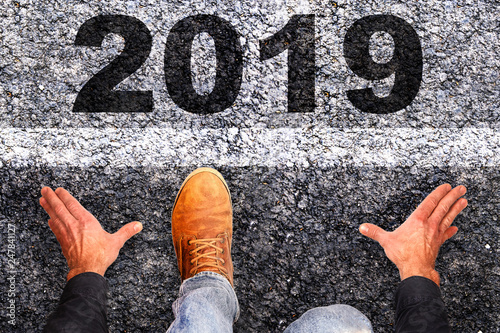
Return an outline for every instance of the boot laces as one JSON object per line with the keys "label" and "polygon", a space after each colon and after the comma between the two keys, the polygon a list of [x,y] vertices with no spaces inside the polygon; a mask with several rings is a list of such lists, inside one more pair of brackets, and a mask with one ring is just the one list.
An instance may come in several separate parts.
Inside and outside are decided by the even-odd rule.
{"label": "boot laces", "polygon": [[[190,274],[194,274],[199,268],[206,267],[210,267],[218,269],[225,274],[229,273],[226,268],[221,266],[220,264],[225,265],[225,260],[217,256],[216,257],[217,253],[223,253],[224,249],[216,245],[217,242],[224,242],[224,238],[210,238],[208,239],[196,239],[188,241],[188,245],[194,245],[196,246],[193,250],[189,251],[189,254],[195,256],[190,262],[197,265],[190,270]],[[204,251],[211,248],[211,251]],[[201,263],[201,259],[205,259]]]}

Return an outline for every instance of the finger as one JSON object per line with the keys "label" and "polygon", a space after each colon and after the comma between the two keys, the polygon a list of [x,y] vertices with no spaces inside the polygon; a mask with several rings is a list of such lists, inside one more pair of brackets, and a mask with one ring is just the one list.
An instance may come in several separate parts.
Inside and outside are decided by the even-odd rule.
{"label": "finger", "polygon": [[48,222],[48,224],[52,232],[57,236],[57,234],[59,234],[60,229],[59,224],[55,223],[53,219],[49,219]]}
{"label": "finger", "polygon": [[74,218],[67,209],[64,204],[53,190],[47,187],[42,189],[42,196],[47,202],[50,206],[55,216],[51,216],[52,219],[60,219],[64,223],[70,223],[74,222]]}
{"label": "finger", "polygon": [[53,233],[57,235],[56,233],[60,230],[66,234],[67,234],[68,230],[68,226],[62,222],[54,211],[53,209],[43,197],[41,198],[40,199],[40,203],[44,210],[49,214],[50,218],[48,222],[51,229]]}
{"label": "finger", "polygon": [[141,223],[139,222],[132,222],[127,224],[121,228],[115,233],[114,232],[113,236],[117,237],[118,241],[120,242],[121,246],[128,240],[133,236],[141,231],[143,227]]}
{"label": "finger", "polygon": [[41,189],[41,192],[40,192],[42,195],[43,197],[44,191],[46,191],[46,189],[52,190],[50,189],[52,188],[45,186]]}
{"label": "finger", "polygon": [[444,184],[439,186],[425,198],[419,206],[415,210],[411,215],[416,218],[421,219],[427,219],[432,213],[440,201],[451,189],[451,185],[447,184]]}
{"label": "finger", "polygon": [[89,213],[68,191],[63,188],[58,188],[54,191],[60,199],[65,205],[70,214],[74,216],[77,220],[81,220],[84,214],[89,214]]}
{"label": "finger", "polygon": [[57,241],[61,244],[61,248],[64,245],[60,242],[63,241],[68,238],[68,231],[66,226],[61,223],[57,220],[49,219],[48,224],[51,230],[56,237]]}
{"label": "finger", "polygon": [[42,197],[39,201],[42,207],[47,213],[50,217],[51,218],[56,218],[56,215],[54,211],[50,205],[48,203],[46,199]]}
{"label": "finger", "polygon": [[[454,188],[454,189],[447,193],[445,197],[441,199],[438,205],[431,214],[429,218],[429,222],[434,224],[439,225],[443,219],[448,213],[452,207],[457,201],[458,199],[466,193],[466,188],[463,186],[458,186]],[[449,225],[443,229],[446,230]]]}
{"label": "finger", "polygon": [[442,233],[447,230],[451,225],[458,214],[466,207],[468,203],[466,199],[462,198],[455,202],[446,215],[442,220],[440,225],[439,226],[439,231]]}
{"label": "finger", "polygon": [[442,244],[452,237],[457,233],[458,229],[456,226],[452,226],[445,231],[442,236],[441,243]]}
{"label": "finger", "polygon": [[359,228],[360,233],[367,237],[368,237],[378,242],[382,245],[383,242],[387,234],[387,231],[373,224],[369,223],[363,223]]}

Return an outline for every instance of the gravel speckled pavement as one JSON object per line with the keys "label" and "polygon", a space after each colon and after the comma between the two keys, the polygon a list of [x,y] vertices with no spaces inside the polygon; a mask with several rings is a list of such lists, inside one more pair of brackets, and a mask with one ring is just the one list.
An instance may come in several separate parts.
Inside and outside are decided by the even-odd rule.
{"label": "gravel speckled pavement", "polygon": [[[174,198],[184,178],[199,165],[218,169],[226,179],[233,197],[234,217],[233,259],[235,288],[241,307],[241,317],[235,325],[235,332],[279,332],[308,309],[334,303],[351,304],[367,315],[377,332],[392,332],[394,323],[394,293],[400,279],[395,266],[386,259],[381,246],[359,234],[358,225],[367,221],[391,230],[397,227],[432,189],[445,182],[468,187],[469,207],[455,220],[460,232],[442,247],[436,266],[441,275],[443,297],[455,332],[500,332],[500,269],[499,263],[500,159],[499,108],[500,36],[497,1],[332,1],[326,0],[294,1],[176,1],[144,0],[118,1],[0,0],[0,184],[1,332],[40,332],[49,313],[55,309],[65,283],[66,263],[38,200],[42,186],[65,187],[111,232],[125,223],[138,219],[145,229],[128,242],[106,274],[110,286],[109,325],[111,332],[164,332],[173,320],[171,309],[180,283],[170,232],[170,216]],[[211,14],[224,19],[238,32],[243,58],[241,87],[233,104],[220,113],[202,115],[185,111],[172,100],[165,82],[164,59],[168,33],[177,22],[194,14]],[[422,81],[415,99],[405,109],[384,115],[362,112],[349,101],[345,91],[371,87],[379,98],[390,94],[396,75],[372,82],[359,77],[347,66],[343,49],[346,32],[358,19],[375,14],[394,15],[406,21],[419,35],[423,59]],[[106,35],[101,47],[74,46],[78,29],[88,20],[99,15],[127,15],[143,22],[152,37],[151,49],[140,68],[115,88],[124,91],[152,91],[152,112],[120,113],[73,112],[74,101],[86,82],[126,48],[123,38],[116,34]],[[287,112],[287,51],[267,60],[260,60],[259,41],[274,35],[296,14],[315,14],[315,112]],[[200,96],[214,89],[216,56],[212,37],[204,32],[193,40],[191,64],[194,88]],[[378,64],[390,61],[395,45],[390,35],[378,33],[370,41],[370,54]],[[16,325],[9,324],[7,304],[14,299]],[[8,251],[10,243],[15,245],[15,255]]]}

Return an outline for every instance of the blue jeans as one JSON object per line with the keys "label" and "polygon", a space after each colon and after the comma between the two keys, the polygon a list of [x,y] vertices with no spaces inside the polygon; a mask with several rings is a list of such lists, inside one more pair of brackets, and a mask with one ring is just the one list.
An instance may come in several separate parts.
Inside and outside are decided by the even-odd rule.
{"label": "blue jeans", "polygon": [[[233,323],[239,318],[239,306],[235,292],[226,278],[216,273],[210,272],[202,272],[184,281],[181,286],[178,299],[173,304],[175,319],[166,333],[188,332],[197,333],[211,333],[232,332]],[[337,332],[335,333],[373,332],[371,324],[367,317],[353,307],[346,305],[334,305],[330,306],[315,308],[308,311],[286,329],[284,333]]]}

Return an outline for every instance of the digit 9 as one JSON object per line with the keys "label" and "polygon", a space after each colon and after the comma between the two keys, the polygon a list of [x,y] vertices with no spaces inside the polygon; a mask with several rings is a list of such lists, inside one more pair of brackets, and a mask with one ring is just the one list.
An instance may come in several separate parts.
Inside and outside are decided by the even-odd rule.
{"label": "digit 9", "polygon": [[[423,63],[421,46],[417,33],[407,22],[400,18],[390,15],[372,15],[364,17],[357,21],[348,29],[344,41],[344,56],[349,67],[356,75],[368,80],[380,80],[395,74],[393,88],[387,97],[380,98],[375,95],[371,88],[347,91],[347,97],[354,106],[364,112],[379,114],[393,113],[402,109],[409,105],[417,95],[422,78]],[[381,64],[375,62],[369,52],[369,42],[372,35],[381,31],[390,34],[394,41],[393,57],[389,62]]]}

